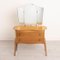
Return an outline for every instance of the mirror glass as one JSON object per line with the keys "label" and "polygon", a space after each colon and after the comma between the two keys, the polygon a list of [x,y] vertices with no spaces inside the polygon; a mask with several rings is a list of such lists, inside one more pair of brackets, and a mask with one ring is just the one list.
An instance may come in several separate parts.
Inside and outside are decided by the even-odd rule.
{"label": "mirror glass", "polygon": [[28,4],[30,5],[26,5],[18,8],[17,12],[18,16],[19,23],[22,24],[29,25],[33,25],[40,24],[41,26],[43,19],[43,8],[41,7],[36,6],[32,4]]}

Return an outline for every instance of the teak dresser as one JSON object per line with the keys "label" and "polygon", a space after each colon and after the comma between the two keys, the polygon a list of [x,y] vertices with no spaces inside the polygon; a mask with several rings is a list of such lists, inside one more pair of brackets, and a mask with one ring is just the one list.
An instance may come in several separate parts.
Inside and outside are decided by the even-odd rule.
{"label": "teak dresser", "polygon": [[46,27],[44,26],[15,26],[14,28],[16,35],[15,42],[14,47],[15,45],[14,50],[14,57],[16,54],[16,52],[18,44],[24,43],[25,44],[44,44],[45,56],[47,56],[46,41],[45,38],[45,31]]}

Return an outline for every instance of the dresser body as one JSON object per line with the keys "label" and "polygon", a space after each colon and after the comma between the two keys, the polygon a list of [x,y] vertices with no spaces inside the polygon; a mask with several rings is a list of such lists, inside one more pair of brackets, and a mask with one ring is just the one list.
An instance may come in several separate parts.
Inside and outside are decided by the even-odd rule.
{"label": "dresser body", "polygon": [[16,35],[15,40],[15,46],[14,55],[15,55],[18,43],[19,44],[44,44],[45,50],[45,55],[47,55],[46,50],[46,46],[45,35],[45,31],[46,27],[42,26],[36,27],[38,26],[17,26],[13,29],[15,29],[15,37]]}

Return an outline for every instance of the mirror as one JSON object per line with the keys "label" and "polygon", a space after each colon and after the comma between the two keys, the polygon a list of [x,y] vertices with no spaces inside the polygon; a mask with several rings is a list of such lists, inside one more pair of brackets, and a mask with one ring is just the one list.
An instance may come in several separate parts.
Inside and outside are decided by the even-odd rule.
{"label": "mirror", "polygon": [[36,6],[33,4],[28,4],[30,5],[26,5],[18,8],[17,12],[18,18],[20,24],[29,25],[38,25],[36,24],[42,25],[43,17],[43,8]]}

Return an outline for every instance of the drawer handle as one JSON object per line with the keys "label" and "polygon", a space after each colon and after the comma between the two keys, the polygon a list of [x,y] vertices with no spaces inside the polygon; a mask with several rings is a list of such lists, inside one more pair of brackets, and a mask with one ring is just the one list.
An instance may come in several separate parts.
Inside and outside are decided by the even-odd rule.
{"label": "drawer handle", "polygon": [[39,40],[40,42],[40,39]]}
{"label": "drawer handle", "polygon": [[39,32],[39,37],[41,35]]}

